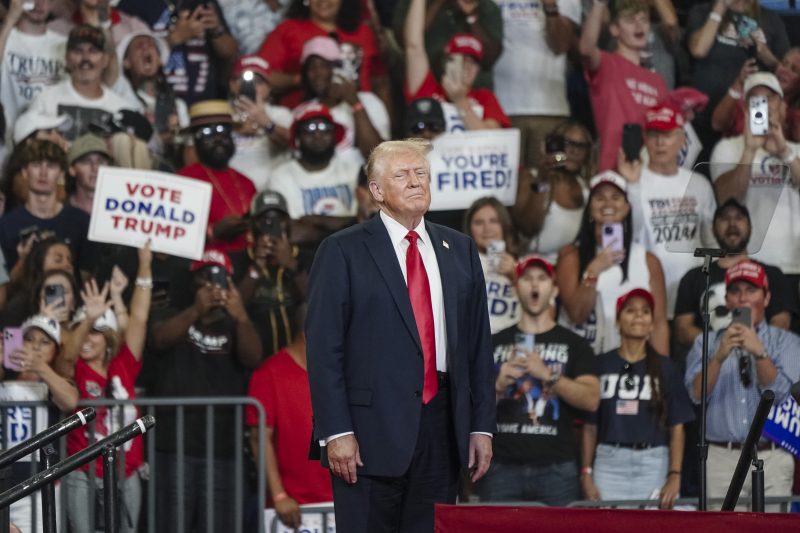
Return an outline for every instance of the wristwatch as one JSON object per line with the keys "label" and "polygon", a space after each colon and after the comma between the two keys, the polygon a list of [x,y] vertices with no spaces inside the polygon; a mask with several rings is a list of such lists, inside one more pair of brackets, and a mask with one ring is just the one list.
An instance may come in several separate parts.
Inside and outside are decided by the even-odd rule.
{"label": "wristwatch", "polygon": [[769,359],[769,355],[767,351],[766,350],[759,354],[754,354],[754,358],[757,360]]}
{"label": "wristwatch", "polygon": [[552,386],[560,379],[562,375],[558,372],[554,370],[552,370],[550,376],[546,381],[547,385]]}

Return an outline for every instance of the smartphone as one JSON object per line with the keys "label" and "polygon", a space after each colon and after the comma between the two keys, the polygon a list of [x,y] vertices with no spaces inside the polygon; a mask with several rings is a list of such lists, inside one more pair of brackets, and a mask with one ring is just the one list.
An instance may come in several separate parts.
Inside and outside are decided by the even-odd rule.
{"label": "smartphone", "polygon": [[749,100],[749,123],[751,134],[755,136],[763,136],[767,135],[769,127],[768,106],[768,101],[766,96],[752,96]]}
{"label": "smartphone", "polygon": [[240,80],[239,96],[247,97],[254,102],[256,101],[256,89],[254,77],[254,73],[251,71],[246,71],[242,73]]}
{"label": "smartphone", "polygon": [[640,124],[628,123],[623,125],[622,138],[622,146],[626,161],[635,161],[640,159],[640,154],[643,144],[642,128]]}
{"label": "smartphone", "polygon": [[267,235],[275,239],[279,239],[282,237],[284,229],[280,219],[272,218],[265,218],[258,220],[255,224],[255,232],[260,235]]}
{"label": "smartphone", "polygon": [[747,327],[752,327],[751,309],[747,307],[740,307],[732,310],[731,315],[732,318],[731,323],[732,324],[736,323],[741,324]]}
{"label": "smartphone", "polygon": [[24,242],[28,240],[31,236],[39,232],[39,226],[33,225],[25,228],[19,231],[18,236],[19,242]]}
{"label": "smartphone", "polygon": [[208,281],[213,284],[223,289],[228,289],[228,279],[227,274],[225,270],[217,266],[211,266],[209,270]]}
{"label": "smartphone", "polygon": [[566,143],[565,138],[561,135],[550,134],[545,137],[545,153],[554,157],[555,162],[555,166],[562,166],[566,159]]}
{"label": "smartphone", "polygon": [[744,15],[739,15],[735,20],[735,24],[736,30],[740,38],[744,39],[751,38],[751,34],[758,29],[758,22],[754,19],[748,16]]}
{"label": "smartphone", "polygon": [[3,365],[5,368],[19,372],[23,369],[12,360],[11,355],[17,350],[21,348],[23,344],[23,333],[21,328],[15,327],[11,327],[3,329]]}
{"label": "smartphone", "polygon": [[53,284],[51,285],[46,285],[44,288],[44,296],[45,304],[49,306],[50,305],[55,302],[61,302],[57,307],[62,307],[65,305],[64,298],[65,297],[63,285],[57,284]]}
{"label": "smartphone", "polygon": [[535,343],[535,334],[519,332],[515,334],[515,354],[517,358],[526,358],[530,352],[534,351]]}
{"label": "smartphone", "polygon": [[506,242],[503,240],[492,240],[487,245],[486,250],[489,269],[493,272],[498,272],[502,257],[506,250]]}
{"label": "smartphone", "polygon": [[624,240],[622,223],[617,222],[615,223],[603,224],[601,232],[602,246],[604,248],[611,246],[613,251],[618,252],[624,252]]}
{"label": "smartphone", "polygon": [[458,85],[463,84],[463,65],[464,57],[460,54],[451,55],[445,65],[445,75]]}

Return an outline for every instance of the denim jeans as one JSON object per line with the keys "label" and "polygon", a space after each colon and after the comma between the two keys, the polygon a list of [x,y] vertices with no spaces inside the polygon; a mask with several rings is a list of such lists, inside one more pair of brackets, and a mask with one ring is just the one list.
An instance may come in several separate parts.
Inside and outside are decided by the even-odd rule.
{"label": "denim jeans", "polygon": [[[82,470],[75,470],[66,476],[64,480],[64,487],[67,499],[67,515],[72,533],[89,533],[93,531],[94,516],[90,516],[91,505],[89,501],[95,498],[95,487],[99,489],[103,488],[103,477],[95,477],[95,485],[91,486],[88,474]],[[137,527],[142,498],[141,481],[137,471],[124,480],[118,480],[118,488],[122,489],[124,505],[119,505],[117,509],[121,517],[119,532],[124,533],[133,533],[137,531]]]}
{"label": "denim jeans", "polygon": [[577,464],[573,461],[543,465],[533,465],[501,462],[494,459],[484,479],[477,485],[481,501],[493,502],[536,501],[552,506],[564,506],[579,499],[579,481]]}
{"label": "denim jeans", "polygon": [[669,448],[664,446],[640,450],[604,444],[598,444],[593,467],[593,479],[602,499],[607,500],[630,500],[657,499],[661,489],[666,481],[669,459]]}

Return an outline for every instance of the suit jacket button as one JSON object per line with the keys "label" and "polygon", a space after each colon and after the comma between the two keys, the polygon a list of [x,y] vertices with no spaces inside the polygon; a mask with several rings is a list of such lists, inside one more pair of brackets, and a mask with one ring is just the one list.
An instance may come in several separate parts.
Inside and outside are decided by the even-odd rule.
{"label": "suit jacket button", "polygon": [[421,392],[418,390],[414,392],[414,396],[417,397],[421,397]]}

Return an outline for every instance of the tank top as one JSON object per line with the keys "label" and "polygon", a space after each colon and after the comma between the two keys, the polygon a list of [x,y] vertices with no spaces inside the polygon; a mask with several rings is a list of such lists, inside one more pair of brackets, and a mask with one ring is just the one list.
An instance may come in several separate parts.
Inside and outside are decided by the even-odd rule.
{"label": "tank top", "polygon": [[584,206],[574,209],[564,208],[551,198],[542,228],[538,235],[532,239],[529,245],[529,251],[545,257],[549,261],[555,264],[560,249],[568,244],[574,242],[580,228],[582,214],[589,197],[589,190],[583,180],[578,178],[584,202]]}

